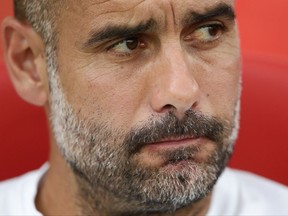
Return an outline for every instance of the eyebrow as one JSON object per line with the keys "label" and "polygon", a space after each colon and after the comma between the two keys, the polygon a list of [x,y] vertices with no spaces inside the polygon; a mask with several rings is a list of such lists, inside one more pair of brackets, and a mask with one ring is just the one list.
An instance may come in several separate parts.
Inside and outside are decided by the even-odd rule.
{"label": "eyebrow", "polygon": [[194,11],[189,14],[188,15],[184,20],[183,22],[183,26],[192,25],[190,24],[205,22],[217,17],[223,17],[228,19],[229,20],[235,20],[236,17],[234,9],[229,5],[224,3],[220,3],[220,4],[213,8],[206,10],[206,12],[202,13],[194,12]]}
{"label": "eyebrow", "polygon": [[88,39],[84,44],[83,48],[86,49],[91,47],[95,44],[102,41],[112,39],[116,37],[120,38],[134,35],[141,33],[144,33],[150,31],[154,28],[156,27],[156,22],[153,18],[149,20],[141,23],[135,26],[115,25],[111,25],[99,30],[96,32],[91,32]]}
{"label": "eyebrow", "polygon": [[[134,26],[120,25],[115,24],[115,25],[111,24],[103,28],[96,31],[92,30],[89,34],[88,38],[83,44],[82,48],[85,50],[94,47],[97,43],[111,39],[116,38],[120,38],[132,36],[137,34],[146,32],[151,31],[157,27],[157,22],[152,18],[147,21]],[[207,10],[203,13],[200,13],[193,11],[188,14],[181,25],[186,26],[194,24],[207,21],[216,17],[224,17],[230,20],[235,20],[235,13],[233,8],[229,5],[224,3],[220,3],[220,4],[212,8]]]}

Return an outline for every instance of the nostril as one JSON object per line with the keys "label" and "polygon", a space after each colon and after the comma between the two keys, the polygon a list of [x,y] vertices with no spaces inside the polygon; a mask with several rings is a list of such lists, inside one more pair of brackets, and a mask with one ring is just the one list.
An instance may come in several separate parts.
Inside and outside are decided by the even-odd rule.
{"label": "nostril", "polygon": [[172,104],[168,104],[164,106],[163,105],[163,109],[162,107],[163,111],[166,110],[172,110],[176,109],[175,106],[171,105]]}
{"label": "nostril", "polygon": [[195,109],[198,105],[199,104],[198,101],[195,101],[191,107],[193,109]]}
{"label": "nostril", "polygon": [[177,107],[171,104],[166,104],[166,105],[162,107],[161,112],[173,111],[174,113],[174,111],[179,112],[184,112],[190,109],[196,109],[199,104],[198,100],[197,102],[196,100],[191,106],[187,107],[184,108],[183,106],[184,109],[182,109],[179,107]]}

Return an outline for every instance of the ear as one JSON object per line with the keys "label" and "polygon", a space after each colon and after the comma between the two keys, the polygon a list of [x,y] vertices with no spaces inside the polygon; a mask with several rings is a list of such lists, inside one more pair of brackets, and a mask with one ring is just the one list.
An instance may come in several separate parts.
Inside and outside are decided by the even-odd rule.
{"label": "ear", "polygon": [[26,23],[23,23],[12,17],[7,17],[2,24],[2,33],[4,56],[10,77],[15,89],[19,96],[26,101],[35,105],[42,106],[46,104],[48,100],[49,89],[48,86],[48,78],[45,54],[45,46],[43,41],[39,34],[35,32],[33,28]]}

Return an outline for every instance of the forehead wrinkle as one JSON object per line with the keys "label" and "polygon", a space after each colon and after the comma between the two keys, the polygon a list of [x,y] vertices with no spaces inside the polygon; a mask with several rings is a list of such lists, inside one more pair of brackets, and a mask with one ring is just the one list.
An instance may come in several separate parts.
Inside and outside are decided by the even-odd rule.
{"label": "forehead wrinkle", "polygon": [[[71,0],[68,5],[68,2],[65,9],[68,14],[71,14],[71,18],[69,18],[69,22],[76,17],[79,21],[87,20],[85,24],[82,22],[81,27],[83,33],[85,30],[85,26],[90,26],[90,28],[100,28],[106,25],[108,20],[113,22],[113,20],[118,22],[122,20],[122,22],[127,24],[127,20],[131,25],[135,24],[131,21],[134,15],[126,12],[130,10],[133,12],[132,8],[135,8],[144,2],[146,0],[130,1],[133,3],[120,4],[128,0],[101,0],[103,1],[95,0]],[[67,20],[65,14],[63,16],[63,21]],[[140,23],[143,19],[141,20],[135,20],[135,22]],[[113,14],[121,14],[118,17]],[[129,19],[122,19],[127,18]],[[78,42],[75,43],[78,44]]]}
{"label": "forehead wrinkle", "polygon": [[166,30],[169,29],[169,23],[173,23],[172,28],[175,28],[173,27],[178,25],[177,24],[176,17],[174,9],[173,2],[170,1],[166,7],[166,10],[171,12],[169,13],[166,12],[165,15],[165,28]]}
{"label": "forehead wrinkle", "polygon": [[[95,12],[100,11],[100,15],[103,14],[115,13],[120,12],[126,12],[136,7],[145,1],[146,0],[139,0],[138,2],[134,3],[133,2],[135,1],[129,1],[131,2],[127,3],[127,0],[106,0],[98,2],[100,1],[98,0],[90,0],[89,3],[84,4],[83,2],[82,5],[82,11],[87,11],[92,8],[90,7],[97,6],[97,10],[93,11],[92,14],[95,15]],[[78,2],[80,0],[77,0],[77,4]]]}
{"label": "forehead wrinkle", "polygon": [[[90,17],[91,17],[88,22],[90,23],[92,27],[94,26],[95,28],[107,24],[107,21],[114,21],[116,16],[116,21],[122,20],[124,24],[128,22],[123,18],[126,18],[130,16],[128,12],[130,11],[133,12],[132,8],[135,8],[145,1],[146,0],[142,0],[135,2],[137,3],[130,4],[132,3],[123,4],[123,1],[127,1],[125,0],[106,0],[102,1],[96,0],[91,0],[87,3],[85,0],[86,4],[84,4],[82,0],[74,0],[75,2],[79,1],[81,5],[74,3],[78,5],[78,9],[74,10],[81,17],[85,16]],[[122,15],[120,16],[117,17],[117,14],[118,14]],[[130,21],[133,18],[129,18]],[[133,23],[129,21],[129,23],[133,24]],[[116,15],[114,18],[114,14],[116,14]],[[123,15],[120,13],[124,13]]]}
{"label": "forehead wrinkle", "polygon": [[170,2],[171,12],[172,10],[172,15],[174,22],[175,25],[176,23],[176,18],[174,8],[172,2]]}

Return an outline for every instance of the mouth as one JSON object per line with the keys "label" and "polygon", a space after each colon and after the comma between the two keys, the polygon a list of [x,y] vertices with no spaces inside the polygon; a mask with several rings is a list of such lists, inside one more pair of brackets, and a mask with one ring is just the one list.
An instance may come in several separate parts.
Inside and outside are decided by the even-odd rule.
{"label": "mouth", "polygon": [[170,138],[162,140],[158,142],[147,144],[146,147],[148,149],[151,151],[156,151],[168,149],[173,149],[181,147],[193,146],[195,147],[204,143],[204,142],[208,140],[204,137],[180,137],[176,138]]}
{"label": "mouth", "polygon": [[172,137],[160,140],[160,141],[149,143],[142,147],[138,155],[139,159],[143,165],[146,165],[150,167],[165,167],[171,171],[175,168],[176,170],[184,168],[186,169],[189,163],[201,163],[207,159],[207,158],[215,148],[215,143],[206,137],[204,136],[187,136],[183,137],[179,136],[180,137]]}

